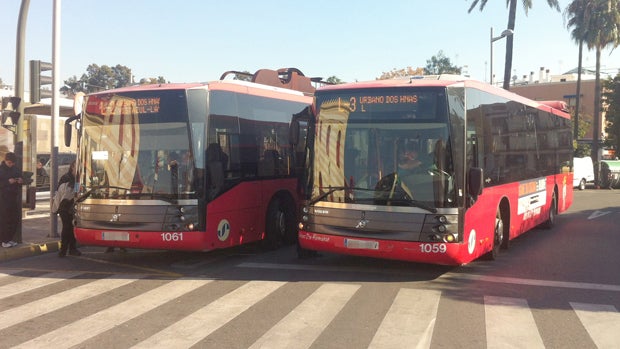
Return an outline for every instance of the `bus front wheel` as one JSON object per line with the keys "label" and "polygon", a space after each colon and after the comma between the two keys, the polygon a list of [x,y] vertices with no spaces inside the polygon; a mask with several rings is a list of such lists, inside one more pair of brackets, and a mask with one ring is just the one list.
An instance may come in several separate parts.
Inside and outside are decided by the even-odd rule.
{"label": "bus front wheel", "polygon": [[487,255],[487,259],[491,260],[495,260],[498,258],[500,250],[503,244],[504,236],[504,221],[502,217],[501,211],[498,209],[496,213],[494,232],[493,245],[491,251],[489,251]]}
{"label": "bus front wheel", "polygon": [[284,244],[290,245],[296,241],[296,232],[294,227],[295,223],[295,218],[294,205],[281,198],[274,198],[268,206],[265,228],[265,237],[263,241],[263,246],[268,249],[274,249],[279,247]]}

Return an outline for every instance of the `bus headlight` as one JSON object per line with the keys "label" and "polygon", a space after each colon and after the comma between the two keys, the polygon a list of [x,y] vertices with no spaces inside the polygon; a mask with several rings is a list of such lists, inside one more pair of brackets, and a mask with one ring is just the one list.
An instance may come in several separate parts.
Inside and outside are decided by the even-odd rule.
{"label": "bus headlight", "polygon": [[442,225],[435,226],[433,229],[433,231],[441,233],[443,233],[447,231],[447,227],[445,225],[441,224]]}

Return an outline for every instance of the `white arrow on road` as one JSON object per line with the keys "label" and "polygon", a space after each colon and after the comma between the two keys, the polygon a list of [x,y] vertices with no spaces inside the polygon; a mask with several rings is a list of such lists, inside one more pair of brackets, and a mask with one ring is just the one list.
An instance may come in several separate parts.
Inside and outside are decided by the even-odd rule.
{"label": "white arrow on road", "polygon": [[602,211],[596,210],[588,217],[588,221],[589,220],[593,219],[598,218],[607,214],[612,213],[608,211]]}

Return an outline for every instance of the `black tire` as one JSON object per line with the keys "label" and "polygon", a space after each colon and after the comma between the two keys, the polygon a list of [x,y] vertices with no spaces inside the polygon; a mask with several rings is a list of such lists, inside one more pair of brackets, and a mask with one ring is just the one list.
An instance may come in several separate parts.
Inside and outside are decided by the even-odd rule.
{"label": "black tire", "polygon": [[552,196],[551,202],[548,215],[548,219],[542,224],[542,227],[546,229],[550,229],[554,227],[555,225],[555,220],[557,213],[557,201],[555,193]]}
{"label": "black tire", "polygon": [[496,260],[499,255],[500,249],[503,246],[507,246],[507,244],[504,244],[505,237],[504,234],[504,221],[502,217],[501,211],[498,209],[496,213],[496,217],[495,219],[493,245],[492,250],[487,253],[487,259],[492,260]]}
{"label": "black tire", "polygon": [[275,198],[270,202],[267,212],[265,232],[265,238],[262,244],[264,248],[271,249],[275,249],[285,244],[288,245],[295,243],[297,240],[297,232],[295,228],[295,218],[294,205],[291,203],[279,198]]}
{"label": "black tire", "polygon": [[580,183],[579,184],[579,190],[585,190],[586,188],[586,181],[585,179],[581,179]]}

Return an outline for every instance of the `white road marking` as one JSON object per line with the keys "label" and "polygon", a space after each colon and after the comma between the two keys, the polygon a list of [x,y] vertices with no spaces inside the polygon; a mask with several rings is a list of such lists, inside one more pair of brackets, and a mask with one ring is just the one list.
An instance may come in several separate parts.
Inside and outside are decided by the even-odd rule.
{"label": "white road marking", "polygon": [[360,285],[327,283],[322,285],[312,294],[254,343],[249,349],[271,348],[269,349],[304,349],[309,348],[316,339],[345,305],[360,287]]}
{"label": "white road marking", "polygon": [[165,303],[175,299],[208,283],[213,280],[179,279],[168,283],[108,308],[21,344],[14,348],[70,348],[97,335],[105,332],[123,323],[141,315]]}
{"label": "white road marking", "polygon": [[175,323],[133,347],[134,348],[154,348],[158,347],[167,348],[189,348],[264,298],[280,287],[286,282],[268,281],[251,281]]}
{"label": "white road marking", "polygon": [[107,278],[94,281],[87,284],[52,295],[2,312],[0,312],[0,330],[42,315],[89,298],[95,297],[106,292],[130,283],[139,278],[139,276],[126,275],[122,276],[113,275]]}
{"label": "white road marking", "polygon": [[57,272],[55,273],[48,273],[38,277],[28,277],[23,280],[8,284],[0,287],[0,299],[2,299],[28,291],[49,285],[69,279],[84,273],[82,272]]}
{"label": "white road marking", "polygon": [[[455,280],[461,279],[488,282],[510,284],[546,287],[553,287],[603,291],[620,292],[620,285],[589,283],[547,280],[491,276],[460,273],[447,273],[440,276],[438,279]],[[376,268],[356,267],[345,267],[314,265],[292,264],[264,263],[240,263],[236,267],[245,268],[255,268],[264,269],[287,270],[322,271],[342,272],[375,273],[401,275],[417,275],[414,272],[394,271]]]}
{"label": "white road marking", "polygon": [[598,348],[617,348],[620,344],[620,314],[616,308],[611,305],[591,304],[570,302],[571,307],[573,308],[588,333]]}
{"label": "white road marking", "polygon": [[532,314],[529,308],[526,300],[517,298],[486,296],[484,297],[485,311],[486,331],[487,349],[498,348],[504,349],[509,348],[540,348],[544,349],[545,347]]}
{"label": "white road marking", "polygon": [[369,348],[384,349],[392,348],[396,349],[405,348],[430,348],[430,344],[432,337],[438,305],[441,295],[441,291],[414,289],[401,289],[398,293],[386,315],[378,329],[369,347]]}

